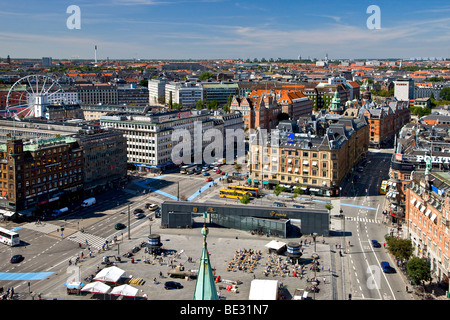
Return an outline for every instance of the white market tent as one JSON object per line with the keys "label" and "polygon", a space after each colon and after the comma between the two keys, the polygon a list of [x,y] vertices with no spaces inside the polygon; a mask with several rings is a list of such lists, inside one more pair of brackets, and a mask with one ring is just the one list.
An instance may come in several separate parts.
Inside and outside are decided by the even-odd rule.
{"label": "white market tent", "polygon": [[278,294],[279,280],[266,280],[256,279],[252,280],[249,294],[249,300],[278,300]]}
{"label": "white market tent", "polygon": [[81,289],[82,292],[87,292],[104,294],[108,293],[111,289],[111,287],[101,282],[93,282],[88,284]]}
{"label": "white market tent", "polygon": [[272,241],[265,245],[269,250],[273,250],[278,252],[283,250],[286,245],[286,243],[276,240],[272,240]]}
{"label": "white market tent", "polygon": [[130,297],[135,297],[137,294],[139,290],[140,289],[138,289],[126,284],[120,286],[114,287],[110,294],[114,295],[118,295]]}
{"label": "white market tent", "polygon": [[95,276],[93,280],[107,282],[112,282],[117,283],[125,272],[125,271],[117,267],[113,266],[113,267],[106,268],[102,270]]}

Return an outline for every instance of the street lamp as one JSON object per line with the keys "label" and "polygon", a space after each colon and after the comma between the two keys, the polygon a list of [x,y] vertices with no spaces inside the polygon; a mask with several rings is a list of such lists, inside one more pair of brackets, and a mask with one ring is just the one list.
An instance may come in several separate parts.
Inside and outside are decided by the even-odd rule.
{"label": "street lamp", "polygon": [[[314,242],[314,252],[313,256],[316,257],[318,257],[316,251],[316,238],[318,234],[317,233],[313,233],[312,235]],[[317,270],[317,263],[314,258],[314,282],[317,283],[317,278],[316,274]],[[315,294],[316,290],[314,287],[313,289],[314,301],[315,299]]]}

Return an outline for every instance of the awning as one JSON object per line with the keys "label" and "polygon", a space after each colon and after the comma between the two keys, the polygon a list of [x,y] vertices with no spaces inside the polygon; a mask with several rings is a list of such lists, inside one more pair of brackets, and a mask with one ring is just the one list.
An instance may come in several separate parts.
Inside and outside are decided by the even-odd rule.
{"label": "awning", "polygon": [[268,183],[273,184],[279,184],[279,180],[268,180]]}
{"label": "awning", "polygon": [[303,162],[304,165],[308,165],[309,163],[309,161],[305,160]]}
{"label": "awning", "polygon": [[288,159],[288,163],[292,163],[292,159]]}
{"label": "awning", "polygon": [[14,215],[15,213],[14,211],[2,210],[0,210],[0,214],[6,217],[10,217]]}
{"label": "awning", "polygon": [[426,207],[424,206],[422,206],[420,210],[422,213],[425,211]]}
{"label": "awning", "polygon": [[277,250],[277,251],[281,249],[285,246],[286,246],[286,243],[277,240],[273,240],[264,246],[268,247],[266,248]]}
{"label": "awning", "polygon": [[295,178],[295,182],[298,182],[299,180],[299,178]]}
{"label": "awning", "polygon": [[312,164],[313,166],[317,166],[317,161],[313,161]]}
{"label": "awning", "polygon": [[259,183],[259,180],[253,180],[253,183]]}
{"label": "awning", "polygon": [[288,172],[292,171],[292,168],[290,166],[288,169]]}
{"label": "awning", "polygon": [[430,215],[431,211],[432,210],[428,209],[425,214],[425,216],[429,217],[428,216]]}
{"label": "awning", "polygon": [[417,199],[415,198],[414,197],[411,201],[411,204],[414,204],[415,203]]}
{"label": "awning", "polygon": [[81,289],[81,291],[86,292],[96,293],[100,293],[105,294],[111,290],[111,287],[101,282],[97,282],[97,281],[88,284]]}
{"label": "awning", "polygon": [[113,266],[113,267],[106,268],[100,271],[94,278],[94,280],[99,281],[109,282],[113,282],[117,283],[125,272],[125,271],[117,267]]}
{"label": "awning", "polygon": [[436,218],[438,216],[435,214],[433,214],[431,218],[431,220],[433,223]]}
{"label": "awning", "polygon": [[321,191],[319,189],[311,188],[310,187],[310,191],[316,192]]}
{"label": "awning", "polygon": [[295,168],[295,172],[298,173],[299,172],[299,168]]}
{"label": "awning", "polygon": [[422,204],[421,203],[419,200],[415,206],[416,208],[420,208],[418,207]]}
{"label": "awning", "polygon": [[113,288],[113,289],[111,292],[112,295],[118,295],[130,297],[135,297],[137,294],[139,290],[140,289],[138,289],[126,284],[119,286]]}

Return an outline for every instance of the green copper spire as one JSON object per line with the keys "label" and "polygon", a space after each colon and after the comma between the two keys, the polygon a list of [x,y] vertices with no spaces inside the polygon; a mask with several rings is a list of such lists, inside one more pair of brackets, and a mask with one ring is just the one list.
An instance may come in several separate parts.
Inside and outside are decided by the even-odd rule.
{"label": "green copper spire", "polygon": [[330,109],[333,110],[341,110],[341,106],[340,102],[341,102],[339,97],[339,93],[336,91],[332,100],[331,107]]}
{"label": "green copper spire", "polygon": [[193,300],[219,300],[215,284],[215,280],[210,262],[209,254],[207,248],[207,244],[206,240],[208,233],[208,227],[204,226],[201,232],[203,236],[203,248],[198,273]]}

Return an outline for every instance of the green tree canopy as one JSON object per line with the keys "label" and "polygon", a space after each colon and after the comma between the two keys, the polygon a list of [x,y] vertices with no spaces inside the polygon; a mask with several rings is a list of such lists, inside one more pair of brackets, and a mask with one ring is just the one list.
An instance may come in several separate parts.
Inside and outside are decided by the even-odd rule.
{"label": "green tree canopy", "polygon": [[201,75],[200,73],[199,80],[207,80],[213,77],[213,74],[210,72],[203,72]]}
{"label": "green tree canopy", "polygon": [[388,247],[388,251],[392,254],[398,259],[402,261],[408,260],[412,255],[413,253],[413,247],[411,241],[407,239],[398,239],[395,237],[391,236],[387,236],[385,237]]}
{"label": "green tree canopy", "polygon": [[424,281],[431,281],[431,273],[430,266],[424,258],[414,257],[408,261],[408,262],[406,266],[407,273],[411,280],[413,284],[418,285],[423,284]]}
{"label": "green tree canopy", "polygon": [[285,191],[285,187],[278,184],[274,189],[274,194],[278,197],[281,193]]}
{"label": "green tree canopy", "polygon": [[450,100],[450,88],[445,88],[441,90],[439,95],[441,99],[446,100]]}
{"label": "green tree canopy", "polygon": [[244,195],[244,196],[240,198],[240,202],[243,204],[248,204],[250,201],[250,196],[247,194]]}

